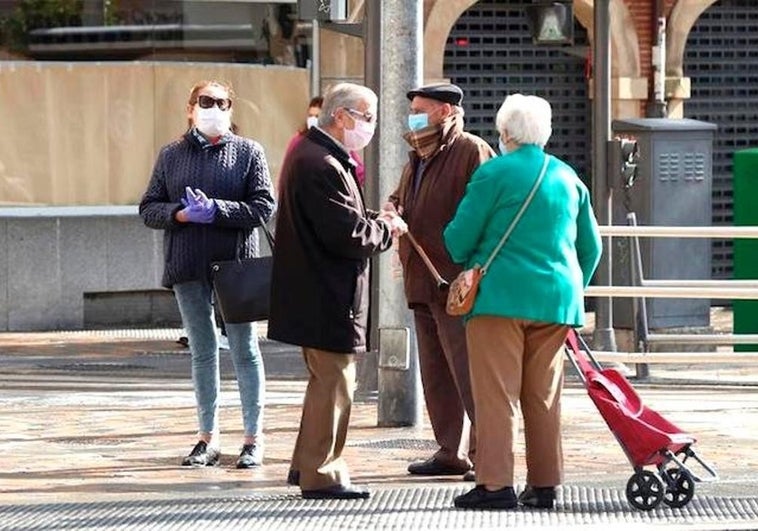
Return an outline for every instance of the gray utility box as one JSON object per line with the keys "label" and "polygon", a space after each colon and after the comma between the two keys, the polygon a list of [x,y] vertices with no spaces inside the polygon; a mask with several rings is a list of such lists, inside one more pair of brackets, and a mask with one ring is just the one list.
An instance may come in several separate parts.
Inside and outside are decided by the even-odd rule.
{"label": "gray utility box", "polygon": [[[614,120],[611,126],[615,137],[636,139],[638,152],[637,175],[633,185],[626,187],[617,171],[608,175],[613,189],[613,225],[626,225],[628,212],[635,212],[638,225],[667,226],[711,226],[712,154],[715,124],[687,119],[641,118],[637,119]],[[707,238],[646,238],[640,238],[644,279],[650,280],[709,280],[711,276],[711,241]],[[671,328],[704,327],[710,325],[710,301],[706,299],[678,299],[648,298],[646,304],[649,328]],[[618,285],[630,285],[630,239],[617,237],[613,239],[613,284]],[[613,304],[613,326],[617,328],[633,328],[634,320],[631,298],[615,298]]]}

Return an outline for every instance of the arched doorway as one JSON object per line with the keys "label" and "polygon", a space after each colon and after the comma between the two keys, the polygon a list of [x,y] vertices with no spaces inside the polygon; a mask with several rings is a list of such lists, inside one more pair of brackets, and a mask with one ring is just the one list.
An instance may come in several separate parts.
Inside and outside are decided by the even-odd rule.
{"label": "arched doorway", "polygon": [[526,7],[532,4],[532,0],[481,0],[466,10],[453,27],[447,39],[444,62],[444,75],[464,90],[464,102],[467,130],[487,140],[494,147],[498,145],[494,122],[497,111],[506,95],[517,92],[537,94],[547,99],[553,107],[553,134],[546,149],[570,163],[585,181],[589,183],[591,162],[591,103],[589,99],[586,66],[589,41],[586,30],[575,21],[575,43],[574,47],[540,46],[533,44],[526,16]]}
{"label": "arched doorway", "polygon": [[[758,146],[758,30],[758,12],[754,0],[722,0],[708,7],[695,23],[689,34],[684,52],[683,72],[691,81],[691,98],[684,102],[684,117],[718,124],[713,149],[712,215],[714,225],[729,225],[733,224],[732,173],[732,157],[735,150]],[[712,272],[713,278],[732,278],[732,240],[713,240]]]}

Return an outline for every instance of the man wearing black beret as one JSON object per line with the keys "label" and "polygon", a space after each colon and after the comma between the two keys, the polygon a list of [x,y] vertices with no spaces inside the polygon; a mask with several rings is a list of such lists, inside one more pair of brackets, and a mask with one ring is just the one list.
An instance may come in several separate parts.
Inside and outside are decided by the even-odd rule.
{"label": "man wearing black beret", "polygon": [[[412,149],[397,188],[388,199],[405,220],[409,231],[425,251],[442,276],[449,281],[455,278],[462,269],[450,259],[443,242],[442,231],[455,213],[470,178],[479,165],[496,155],[484,140],[464,131],[463,92],[457,85],[445,83],[422,86],[406,93],[410,102],[409,131],[403,136]],[[411,474],[428,476],[465,474],[471,479],[475,451],[474,430],[466,426],[465,415],[474,423],[474,409],[469,376],[465,331],[461,318],[447,315],[445,308],[447,292],[441,291],[419,255],[412,247],[407,238],[400,238],[399,254],[403,269],[405,293],[409,307],[413,310],[418,346],[419,360],[427,410],[439,449],[428,460],[410,464],[408,470]]]}

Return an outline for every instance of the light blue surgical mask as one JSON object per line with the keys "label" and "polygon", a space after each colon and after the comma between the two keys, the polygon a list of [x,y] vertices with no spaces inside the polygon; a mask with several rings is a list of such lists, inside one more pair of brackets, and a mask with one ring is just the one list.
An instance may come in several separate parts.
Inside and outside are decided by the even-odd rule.
{"label": "light blue surgical mask", "polygon": [[429,115],[426,113],[421,113],[419,114],[412,114],[408,115],[408,126],[411,131],[415,131],[429,126]]}
{"label": "light blue surgical mask", "polygon": [[509,151],[505,143],[503,141],[501,136],[499,139],[498,145],[500,153],[503,155],[507,154]]}

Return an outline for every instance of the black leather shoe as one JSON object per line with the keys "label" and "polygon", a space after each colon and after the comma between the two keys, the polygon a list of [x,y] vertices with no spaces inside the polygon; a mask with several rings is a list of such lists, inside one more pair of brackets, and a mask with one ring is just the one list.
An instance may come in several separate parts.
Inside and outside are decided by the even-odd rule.
{"label": "black leather shoe", "polygon": [[487,491],[483,485],[477,485],[475,488],[464,494],[455,497],[454,502],[455,507],[465,509],[513,509],[517,507],[518,501],[513,487],[505,487],[496,491]]}
{"label": "black leather shoe", "polygon": [[219,462],[220,456],[220,451],[215,448],[209,448],[205,441],[199,441],[194,447],[188,456],[182,459],[182,466],[214,466]]}
{"label": "black leather shoe", "polygon": [[423,461],[410,464],[407,468],[409,474],[426,476],[449,475],[461,475],[470,470],[470,467],[453,466],[443,463],[433,457],[424,461]]}
{"label": "black leather shoe", "polygon": [[288,473],[287,478],[287,484],[293,486],[299,486],[300,477],[300,473],[298,470],[294,470],[290,469]]}
{"label": "black leather shoe", "polygon": [[243,469],[251,468],[260,466],[263,460],[261,447],[256,444],[245,444],[242,448],[240,455],[236,463],[236,468]]}
{"label": "black leather shoe", "polygon": [[475,482],[476,480],[476,474],[474,469],[467,471],[463,476],[463,481],[470,482]]}
{"label": "black leather shoe", "polygon": [[518,495],[518,502],[527,507],[536,508],[550,509],[554,508],[555,496],[555,487],[536,487],[526,486],[525,490]]}
{"label": "black leather shoe", "polygon": [[325,488],[313,490],[302,490],[302,497],[305,499],[366,499],[370,497],[370,492],[364,488],[353,486],[336,485]]}

